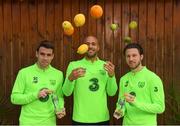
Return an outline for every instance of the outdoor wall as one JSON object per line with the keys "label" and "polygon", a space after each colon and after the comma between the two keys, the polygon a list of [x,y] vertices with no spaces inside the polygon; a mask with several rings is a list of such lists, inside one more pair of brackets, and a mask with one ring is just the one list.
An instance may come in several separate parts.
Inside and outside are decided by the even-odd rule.
{"label": "outdoor wall", "polygon": [[[117,81],[119,84],[119,78],[128,71],[122,51],[126,43],[123,42],[124,37],[128,36],[132,37],[133,42],[139,42],[143,47],[145,52],[143,64],[160,76],[163,81],[166,98],[166,109],[164,113],[158,116],[158,124],[180,124],[180,71],[180,0],[1,0],[0,3],[0,91],[0,124],[18,124],[18,122],[20,107],[10,104],[10,96],[14,81],[16,77],[18,70],[36,62],[35,53],[36,47],[41,40],[47,39],[53,41],[56,48],[55,53],[55,57],[52,64],[57,68],[63,71],[65,76],[67,66],[70,61],[79,59],[82,57],[75,53],[77,48],[83,42],[83,38],[88,35],[96,35],[100,43],[100,48],[99,57],[105,60],[110,60],[115,64]],[[84,26],[79,28],[75,28],[75,32],[71,37],[64,35],[61,25],[64,20],[73,21],[74,16],[79,13],[83,13],[86,17],[86,22]],[[58,124],[71,124],[72,104],[72,97],[65,97],[65,105],[67,112],[67,116],[61,120],[58,120]],[[89,12],[90,8],[93,4],[98,4],[102,6],[104,11],[102,18],[96,20],[91,17]],[[113,124],[121,124],[121,120],[117,120],[112,117],[113,112],[115,108],[115,103],[117,99],[117,95],[114,97],[110,97],[108,103],[111,116],[110,123]],[[128,25],[131,20],[134,20],[138,22],[138,28],[134,30],[129,30]],[[110,26],[111,23],[119,23],[119,29],[113,32],[111,31]]]}

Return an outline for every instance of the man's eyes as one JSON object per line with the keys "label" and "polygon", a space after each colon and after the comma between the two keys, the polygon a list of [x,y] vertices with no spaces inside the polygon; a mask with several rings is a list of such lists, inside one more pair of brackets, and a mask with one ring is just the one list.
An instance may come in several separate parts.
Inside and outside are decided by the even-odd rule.
{"label": "man's eyes", "polygon": [[40,55],[45,56],[45,55],[50,56],[52,55],[50,54],[40,53]]}

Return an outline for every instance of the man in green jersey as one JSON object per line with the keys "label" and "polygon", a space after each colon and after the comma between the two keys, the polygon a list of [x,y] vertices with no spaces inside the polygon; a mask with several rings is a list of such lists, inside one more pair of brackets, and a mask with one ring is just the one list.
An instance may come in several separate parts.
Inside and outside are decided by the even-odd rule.
{"label": "man in green jersey", "polygon": [[114,72],[114,65],[109,61],[106,62],[99,59],[97,55],[97,53],[99,50],[99,44],[97,38],[93,36],[87,36],[84,41],[88,46],[88,50],[83,59],[76,61],[70,62],[70,63],[67,69],[66,77],[65,82],[63,86],[63,91],[66,96],[70,96],[73,92],[74,105],[73,103],[73,114],[72,121],[73,119],[73,124],[88,124],[92,125],[96,124],[98,125],[105,124],[109,124],[109,113],[107,105],[107,95],[112,96],[116,94],[117,89],[117,85]]}
{"label": "man in green jersey", "polygon": [[[46,40],[41,42],[37,49],[36,53],[37,61],[35,64],[20,70],[15,81],[11,96],[11,101],[12,103],[17,105],[21,105],[21,112],[19,120],[20,125],[56,125],[56,115],[58,117],[57,118],[61,118],[65,116],[64,101],[62,91],[63,76],[62,72],[56,69],[50,65],[50,64],[54,57],[54,47],[52,43]],[[55,100],[54,96],[57,96]]]}
{"label": "man in green jersey", "polygon": [[165,104],[163,86],[161,79],[154,73],[148,69],[144,66],[142,66],[143,54],[143,50],[141,46],[139,44],[135,43],[131,43],[126,46],[124,50],[124,54],[126,59],[127,64],[131,70],[131,71],[126,74],[122,77],[121,77],[119,85],[120,88],[118,101],[117,103],[117,107],[114,113],[114,117],[118,119],[123,116],[124,116],[123,121],[123,125],[157,125],[157,114],[164,112],[165,108]]}

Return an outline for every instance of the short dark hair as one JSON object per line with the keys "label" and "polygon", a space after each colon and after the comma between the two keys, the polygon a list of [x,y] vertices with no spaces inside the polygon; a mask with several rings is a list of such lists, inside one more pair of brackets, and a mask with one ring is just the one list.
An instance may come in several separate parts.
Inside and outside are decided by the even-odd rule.
{"label": "short dark hair", "polygon": [[43,42],[42,40],[38,46],[36,51],[39,51],[40,47],[43,47],[48,49],[52,49],[54,53],[54,46],[52,42],[48,40],[43,40]]}
{"label": "short dark hair", "polygon": [[144,52],[143,53],[143,49],[140,44],[136,43],[131,43],[127,45],[126,45],[123,51],[124,56],[127,49],[136,48],[141,56]]}

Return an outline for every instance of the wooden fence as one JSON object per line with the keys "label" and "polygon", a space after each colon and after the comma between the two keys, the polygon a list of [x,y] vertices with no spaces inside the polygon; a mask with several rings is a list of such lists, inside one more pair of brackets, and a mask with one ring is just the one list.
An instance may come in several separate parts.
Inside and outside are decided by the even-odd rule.
{"label": "wooden fence", "polygon": [[[166,111],[162,114],[158,116],[158,124],[180,124],[180,96],[179,92],[180,88],[180,11],[180,0],[1,0],[0,3],[0,90],[0,124],[18,124],[18,122],[20,107],[10,104],[10,96],[14,81],[16,77],[18,70],[29,65],[34,63],[36,61],[35,54],[35,50],[38,43],[41,40],[47,39],[53,41],[56,47],[55,54],[55,58],[52,64],[57,68],[61,70],[65,73],[68,63],[73,60],[81,58],[76,52],[77,47],[83,42],[83,38],[88,35],[93,35],[97,36],[100,43],[101,48],[99,53],[99,57],[105,60],[111,60],[116,66],[116,76],[118,82],[120,77],[128,71],[122,52],[125,45],[123,41],[125,36],[130,36],[134,42],[140,43],[143,47],[145,51],[145,57],[143,63],[145,65],[150,69],[158,74],[163,79],[166,98]],[[86,17],[86,22],[83,27],[75,29],[75,33],[70,37],[64,35],[61,25],[64,20],[73,21],[74,16],[79,13],[83,13]],[[61,120],[58,120],[58,124],[71,124],[72,104],[72,97],[65,97],[67,112],[67,116]],[[89,9],[93,4],[98,4],[102,6],[104,11],[102,18],[96,20],[91,17],[89,13]],[[117,98],[117,94],[114,98],[109,98],[109,106],[111,117],[110,124],[121,124],[121,119],[120,121],[113,118],[112,114],[115,108],[115,103]],[[129,22],[133,20],[138,21],[138,28],[135,30],[130,30],[128,27]],[[117,31],[112,32],[109,25],[113,23],[118,23],[119,27]]]}

